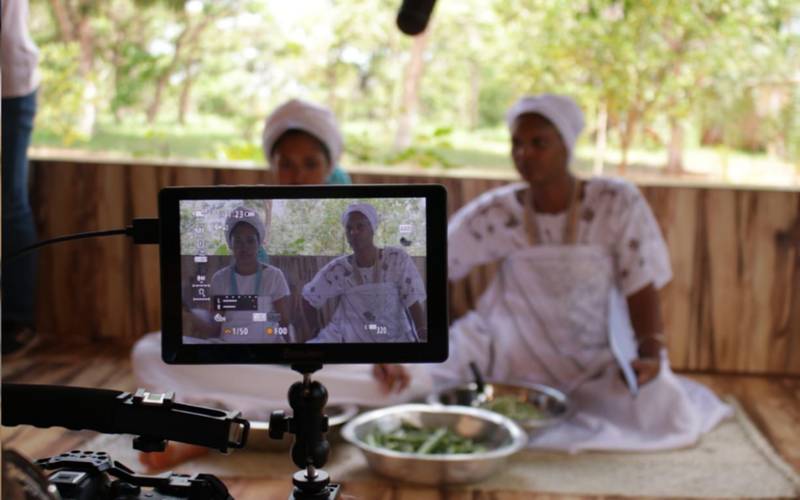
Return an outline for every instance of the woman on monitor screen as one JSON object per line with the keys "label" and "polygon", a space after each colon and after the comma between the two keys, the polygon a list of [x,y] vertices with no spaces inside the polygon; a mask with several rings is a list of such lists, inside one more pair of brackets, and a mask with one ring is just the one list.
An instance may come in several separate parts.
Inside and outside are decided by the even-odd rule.
{"label": "woman on monitor screen", "polygon": [[218,270],[211,279],[210,290],[212,301],[212,320],[217,327],[217,338],[226,343],[246,343],[285,342],[290,340],[289,288],[281,269],[259,261],[259,252],[265,239],[265,226],[257,211],[244,207],[237,207],[226,217],[225,238],[232,255],[231,264]]}
{"label": "woman on monitor screen", "polygon": [[[363,343],[384,342],[416,342],[425,341],[427,337],[427,325],[423,304],[426,298],[425,286],[411,257],[399,247],[378,248],[374,243],[374,238],[379,222],[377,211],[372,205],[365,203],[355,203],[348,206],[341,217],[348,245],[354,250],[352,254],[339,257],[326,264],[303,289],[305,317],[312,321],[312,331],[319,333],[308,342],[323,343],[359,342]],[[330,321],[320,330],[316,322],[317,312],[327,301],[339,297],[338,305]]]}

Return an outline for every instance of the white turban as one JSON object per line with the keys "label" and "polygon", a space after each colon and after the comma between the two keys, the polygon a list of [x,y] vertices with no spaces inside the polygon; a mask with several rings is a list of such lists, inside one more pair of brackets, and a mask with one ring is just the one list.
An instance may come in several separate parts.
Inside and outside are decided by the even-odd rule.
{"label": "white turban", "polygon": [[264,241],[266,229],[264,223],[256,212],[252,209],[246,208],[242,206],[235,209],[231,212],[226,219],[226,241],[232,249],[232,233],[237,224],[242,223],[248,224],[254,228],[258,235],[259,245]]}
{"label": "white turban", "polygon": [[376,209],[372,205],[365,203],[353,203],[348,206],[342,215],[341,220],[342,224],[346,227],[348,216],[352,213],[357,212],[362,214],[366,217],[370,224],[373,232],[377,230],[379,219]]}
{"label": "white turban", "polygon": [[267,118],[262,137],[263,150],[266,160],[270,161],[272,150],[277,140],[286,132],[290,130],[301,130],[319,139],[326,147],[330,156],[331,167],[338,165],[343,148],[343,139],[336,119],[333,113],[327,108],[298,99],[293,99],[276,108]]}
{"label": "white turban", "polygon": [[522,114],[535,113],[545,117],[553,124],[561,136],[567,149],[569,160],[571,160],[575,143],[585,124],[583,112],[571,97],[552,94],[542,94],[535,96],[527,96],[520,99],[507,111],[506,118],[508,128],[512,130],[515,122]]}

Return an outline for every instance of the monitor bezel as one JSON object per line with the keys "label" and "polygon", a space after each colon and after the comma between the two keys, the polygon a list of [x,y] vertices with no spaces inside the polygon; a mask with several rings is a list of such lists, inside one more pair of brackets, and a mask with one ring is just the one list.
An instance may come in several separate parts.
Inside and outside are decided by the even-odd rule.
{"label": "monitor bezel", "polygon": [[[442,362],[447,359],[448,351],[446,216],[447,212],[446,189],[441,185],[431,184],[383,185],[290,186],[228,186],[170,187],[162,189],[159,194],[161,288],[162,324],[162,359],[168,364],[288,364],[309,363],[313,364],[366,363],[429,363]],[[424,198],[426,202],[426,268],[428,340],[422,343],[256,344],[183,344],[182,339],[182,300],[179,205],[182,200],[305,199],[323,199],[327,198]]]}

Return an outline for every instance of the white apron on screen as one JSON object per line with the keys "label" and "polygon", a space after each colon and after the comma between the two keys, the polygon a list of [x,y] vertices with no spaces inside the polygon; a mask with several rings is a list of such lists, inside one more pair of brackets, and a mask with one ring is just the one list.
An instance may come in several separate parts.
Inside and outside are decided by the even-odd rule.
{"label": "white apron on screen", "polygon": [[410,317],[401,301],[397,286],[393,283],[381,283],[368,283],[350,288],[341,295],[339,304],[330,321],[320,332],[318,336],[308,342],[314,343],[361,342],[365,343],[386,342],[419,342]]}
{"label": "white apron on screen", "polygon": [[406,252],[396,247],[388,247],[379,250],[375,264],[367,268],[357,267],[353,255],[340,257],[327,264],[303,289],[304,300],[316,308],[321,308],[328,300],[339,300],[330,320],[310,342],[317,343],[364,342],[419,342],[419,338],[408,308],[416,303],[423,304],[426,298],[425,286],[415,265]]}

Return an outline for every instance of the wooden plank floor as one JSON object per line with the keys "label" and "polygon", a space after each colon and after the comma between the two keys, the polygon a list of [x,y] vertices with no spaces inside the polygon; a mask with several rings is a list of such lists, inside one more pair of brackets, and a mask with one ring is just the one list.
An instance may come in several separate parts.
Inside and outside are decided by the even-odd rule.
{"label": "wooden plank floor", "polygon": [[[59,346],[59,349],[39,349],[17,359],[2,359],[2,381],[9,382],[52,384],[104,388],[129,391],[136,388],[127,353],[120,349],[85,346]],[[785,460],[800,472],[800,378],[759,377],[755,376],[725,376],[709,374],[687,374],[692,378],[709,386],[719,394],[731,394],[737,398],[755,423]],[[422,499],[474,500],[483,499],[503,500],[565,498],[605,498],[601,496],[572,496],[501,491],[483,492],[458,491],[396,484],[376,478],[373,482],[344,483],[345,498],[357,498],[401,500]],[[88,432],[79,432],[62,429],[40,429],[28,427],[3,428],[0,437],[4,446],[14,448],[29,457],[39,458],[78,448],[95,434]],[[235,499],[286,499],[289,489],[289,480],[245,478],[226,481]]]}

